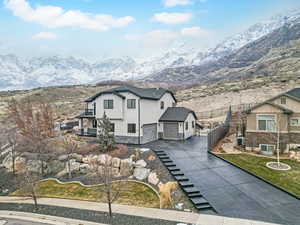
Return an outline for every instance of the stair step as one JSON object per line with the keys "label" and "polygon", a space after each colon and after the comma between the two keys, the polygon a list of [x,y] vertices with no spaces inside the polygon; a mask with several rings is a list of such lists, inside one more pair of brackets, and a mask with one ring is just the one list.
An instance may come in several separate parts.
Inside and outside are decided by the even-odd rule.
{"label": "stair step", "polygon": [[184,192],[186,192],[188,194],[200,193],[197,188],[193,187],[185,187],[183,188]]}
{"label": "stair step", "polygon": [[152,150],[156,153],[164,153],[164,151],[162,150]]}
{"label": "stair step", "polygon": [[185,181],[189,181],[189,179],[187,177],[183,176],[176,176],[174,177],[178,182],[182,181],[180,182]]}
{"label": "stair step", "polygon": [[198,205],[197,204],[196,209],[200,210],[211,209],[212,209],[212,206],[208,203],[209,204]]}
{"label": "stair step", "polygon": [[197,206],[199,205],[208,204],[210,203],[206,200],[206,199],[202,197],[197,197],[199,198],[191,198],[192,203]]}
{"label": "stair step", "polygon": [[182,188],[189,187],[193,187],[195,186],[191,183],[187,181],[180,181],[179,183]]}
{"label": "stair step", "polygon": [[172,163],[165,163],[163,164],[167,167],[176,167],[176,164]]}
{"label": "stair step", "polygon": [[171,171],[170,169],[171,174],[174,176],[184,176],[184,173],[180,171]]}
{"label": "stair step", "polygon": [[196,198],[202,197],[202,194],[198,193],[191,193],[189,195],[188,193],[188,197],[191,198],[189,199]]}
{"label": "stair step", "polygon": [[161,161],[164,163],[171,163],[174,162],[170,159],[162,159]]}
{"label": "stair step", "polygon": [[167,156],[157,156],[161,159],[171,159]]}
{"label": "stair step", "polygon": [[175,167],[168,167],[168,169],[170,172],[179,171],[180,171],[180,169]]}
{"label": "stair step", "polygon": [[156,153],[157,156],[166,156],[167,154],[163,152],[159,153]]}

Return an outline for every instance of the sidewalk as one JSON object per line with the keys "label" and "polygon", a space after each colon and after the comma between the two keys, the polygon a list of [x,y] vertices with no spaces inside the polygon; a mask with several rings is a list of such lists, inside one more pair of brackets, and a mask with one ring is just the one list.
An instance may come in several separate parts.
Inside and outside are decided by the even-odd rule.
{"label": "sidewalk", "polygon": [[[275,224],[258,221],[254,221],[235,218],[230,218],[218,216],[209,215],[193,213],[170,210],[138,207],[136,206],[129,206],[125,205],[113,204],[112,207],[114,213],[136,216],[155,219],[159,219],[178,222],[184,223],[188,223],[198,225],[273,225]],[[58,206],[90,210],[97,211],[107,212],[107,204],[87,201],[71,200],[66,199],[44,198],[39,198],[38,200],[39,204]],[[32,203],[32,199],[28,198],[16,197],[0,197],[0,203]],[[89,225],[98,225],[95,223],[88,223],[86,222],[82,224]],[[49,217],[42,215],[37,215],[40,217]],[[5,211],[0,211],[0,213],[5,213]],[[20,212],[19,215],[25,214]]]}

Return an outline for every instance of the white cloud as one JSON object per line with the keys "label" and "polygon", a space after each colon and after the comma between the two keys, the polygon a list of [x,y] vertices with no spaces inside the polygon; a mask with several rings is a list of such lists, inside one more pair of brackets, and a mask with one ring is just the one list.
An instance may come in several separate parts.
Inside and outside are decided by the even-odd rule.
{"label": "white cloud", "polygon": [[192,18],[192,14],[190,13],[170,13],[162,12],[164,13],[159,13],[154,15],[152,19],[152,21],[160,22],[161,23],[173,25],[177,24],[181,24],[186,23]]}
{"label": "white cloud", "polygon": [[195,26],[193,27],[189,27],[181,29],[180,33],[182,33],[180,34],[184,36],[195,37],[204,37],[209,35],[210,34],[209,31],[199,28],[201,27]]}
{"label": "white cloud", "polygon": [[174,41],[179,37],[178,33],[168,30],[155,30],[142,34],[128,34],[124,36],[124,39],[130,41],[138,41],[143,47],[150,48],[162,48],[166,47]]}
{"label": "white cloud", "polygon": [[34,22],[40,24],[45,25],[52,28],[67,27],[74,27],[101,31],[105,31],[114,28],[118,28],[126,26],[135,20],[132,16],[128,16],[118,18],[114,18],[113,16],[105,14],[94,14],[84,13],[78,10],[64,10],[63,8],[55,6],[48,6],[38,5],[35,9],[31,7],[29,3],[25,0],[5,0],[4,2],[6,7],[12,11],[14,15],[26,21],[30,22]]}
{"label": "white cloud", "polygon": [[48,32],[41,32],[39,33],[38,33],[32,36],[33,39],[56,39],[57,37],[58,36],[54,33]]}
{"label": "white cloud", "polygon": [[182,5],[187,5],[191,4],[191,1],[189,0],[163,0],[164,6],[167,7],[173,7],[179,5],[184,6]]}

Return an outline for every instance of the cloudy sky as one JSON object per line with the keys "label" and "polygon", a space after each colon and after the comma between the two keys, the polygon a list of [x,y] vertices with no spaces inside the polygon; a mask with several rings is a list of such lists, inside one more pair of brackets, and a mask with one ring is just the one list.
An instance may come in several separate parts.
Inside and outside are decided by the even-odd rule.
{"label": "cloudy sky", "polygon": [[213,46],[226,37],[241,31],[253,24],[266,19],[275,14],[294,8],[300,7],[300,0],[4,0],[0,9],[0,54],[7,54],[12,53],[23,57],[53,55],[75,56],[87,58],[116,57],[122,57],[126,55],[136,57],[146,57],[182,43],[200,50]]}

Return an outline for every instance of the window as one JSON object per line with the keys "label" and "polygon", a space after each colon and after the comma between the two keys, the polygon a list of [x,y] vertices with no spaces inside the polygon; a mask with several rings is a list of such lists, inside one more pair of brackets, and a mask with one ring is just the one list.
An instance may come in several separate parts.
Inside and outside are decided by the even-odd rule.
{"label": "window", "polygon": [[263,131],[275,131],[276,129],[275,115],[258,115],[258,130]]}
{"label": "window", "polygon": [[286,104],[286,97],[281,97],[280,101],[282,105],[283,104]]}
{"label": "window", "polygon": [[93,106],[93,112],[95,116],[96,114],[96,103],[94,101]]}
{"label": "window", "polygon": [[136,107],[136,99],[128,99],[127,102],[127,108],[130,109],[135,109]]}
{"label": "window", "polygon": [[261,151],[266,154],[273,154],[273,153],[275,150],[275,145],[261,144],[260,147]]}
{"label": "window", "polygon": [[185,125],[185,129],[188,130],[188,122],[186,122]]}
{"label": "window", "polygon": [[136,124],[128,124],[128,133],[136,133]]}
{"label": "window", "polygon": [[162,100],[160,103],[160,108],[163,109],[164,109],[164,102]]}
{"label": "window", "polygon": [[196,122],[192,121],[192,128],[195,128],[195,123]]}
{"label": "window", "polygon": [[97,120],[95,118],[92,122],[92,124],[93,128],[97,128]]}
{"label": "window", "polygon": [[115,124],[113,123],[111,123],[111,128],[110,132],[115,132]]}
{"label": "window", "polygon": [[104,100],[104,109],[113,109],[113,100]]}
{"label": "window", "polygon": [[300,125],[299,121],[300,120],[296,118],[292,118],[291,121],[291,126],[299,126]]}

